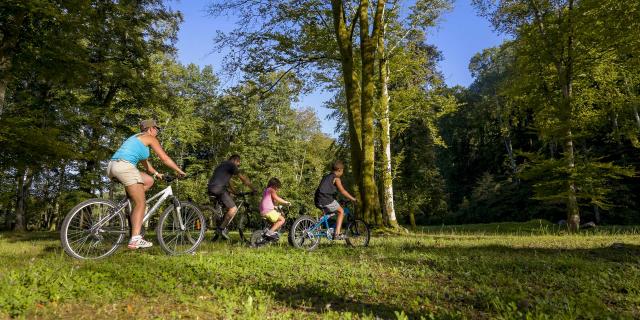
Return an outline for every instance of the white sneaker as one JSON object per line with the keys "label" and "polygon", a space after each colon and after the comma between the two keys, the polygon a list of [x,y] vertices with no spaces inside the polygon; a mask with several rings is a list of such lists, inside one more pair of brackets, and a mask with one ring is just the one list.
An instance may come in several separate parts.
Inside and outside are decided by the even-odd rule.
{"label": "white sneaker", "polygon": [[148,248],[153,246],[153,243],[150,242],[145,240],[142,238],[137,238],[139,239],[134,239],[129,242],[128,247],[129,249]]}

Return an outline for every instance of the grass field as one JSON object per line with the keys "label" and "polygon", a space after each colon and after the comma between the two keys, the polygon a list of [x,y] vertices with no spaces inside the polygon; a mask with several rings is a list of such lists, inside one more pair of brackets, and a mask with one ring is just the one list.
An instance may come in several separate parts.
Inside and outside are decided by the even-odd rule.
{"label": "grass field", "polygon": [[55,233],[0,233],[0,317],[53,318],[227,318],[231,319],[298,318],[354,319],[363,318],[511,319],[640,318],[640,228],[608,228],[568,235],[548,224],[535,222],[524,223],[430,227],[402,236],[374,236],[370,248],[352,249],[339,242],[323,242],[315,252],[302,252],[289,247],[284,240],[271,247],[252,249],[238,243],[205,243],[194,256],[166,257],[158,247],[143,251],[128,251],[124,248],[105,260],[84,262],[73,260],[64,254]]}

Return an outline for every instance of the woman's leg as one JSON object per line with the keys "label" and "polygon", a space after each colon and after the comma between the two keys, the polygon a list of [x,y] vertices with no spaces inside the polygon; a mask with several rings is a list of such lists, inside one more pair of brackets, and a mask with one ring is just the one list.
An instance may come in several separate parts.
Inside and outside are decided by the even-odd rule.
{"label": "woman's leg", "polygon": [[143,172],[140,172],[144,185],[144,191],[148,191],[153,185],[154,183],[154,179],[149,175]]}
{"label": "woman's leg", "polygon": [[130,199],[132,200],[134,205],[131,216],[132,232],[132,236],[140,235],[142,223],[143,218],[145,209],[145,188],[144,184],[137,183],[125,187]]}

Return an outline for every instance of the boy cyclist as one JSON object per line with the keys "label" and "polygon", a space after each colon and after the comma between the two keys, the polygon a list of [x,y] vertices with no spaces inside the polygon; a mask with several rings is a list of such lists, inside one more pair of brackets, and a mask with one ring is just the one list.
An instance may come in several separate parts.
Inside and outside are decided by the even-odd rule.
{"label": "boy cyclist", "polygon": [[344,216],[344,210],[336,200],[335,198],[338,191],[349,200],[356,202],[356,198],[349,194],[344,188],[340,178],[344,172],[344,165],[342,161],[338,160],[333,163],[332,172],[324,176],[315,192],[314,198],[314,202],[317,207],[322,210],[325,214],[333,212],[337,213],[337,219],[335,233],[333,239],[340,240],[344,240],[344,235],[340,233]]}
{"label": "boy cyclist", "polygon": [[278,196],[277,193],[281,188],[281,184],[280,180],[274,177],[269,180],[267,187],[263,192],[262,199],[260,203],[260,210],[261,216],[272,224],[271,228],[266,232],[266,236],[275,240],[278,236],[277,231],[285,222],[285,219],[279,212],[275,210],[275,204],[280,203],[290,205],[290,202],[287,201]]}

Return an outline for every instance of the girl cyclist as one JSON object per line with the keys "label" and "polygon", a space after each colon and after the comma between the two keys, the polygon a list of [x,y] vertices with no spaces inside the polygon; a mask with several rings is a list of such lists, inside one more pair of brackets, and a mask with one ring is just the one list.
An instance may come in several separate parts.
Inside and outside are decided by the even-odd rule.
{"label": "girl cyclist", "polygon": [[[162,178],[163,176],[153,167],[148,159],[150,155],[150,146],[164,164],[175,171],[177,175],[181,177],[186,175],[165,152],[156,138],[160,131],[155,120],[144,120],[140,124],[141,133],[136,134],[128,138],[113,155],[110,160],[107,167],[107,176],[111,179],[116,179],[122,183],[125,187],[127,194],[134,204],[131,216],[132,232],[132,236],[127,248],[134,249],[151,247],[152,243],[144,240],[140,235],[145,208],[145,192],[151,188],[156,177]],[[145,169],[149,174],[141,172],[135,167],[141,161]]]}
{"label": "girl cyclist", "polygon": [[267,187],[263,192],[262,199],[260,203],[260,213],[263,218],[273,224],[268,232],[267,230],[266,236],[275,240],[278,236],[276,232],[285,222],[285,217],[280,214],[275,208],[275,203],[280,203],[290,205],[290,202],[283,199],[276,193],[281,189],[281,184],[280,180],[274,177],[269,180]]}

